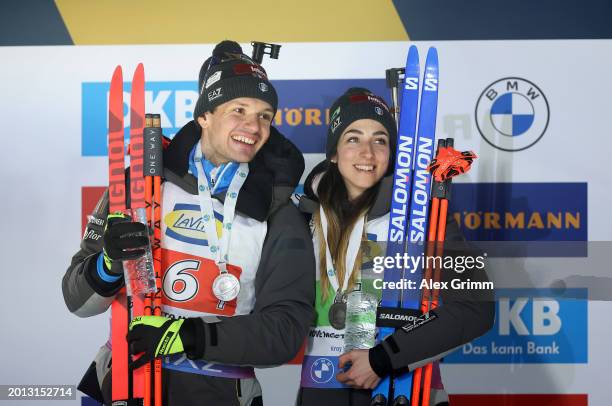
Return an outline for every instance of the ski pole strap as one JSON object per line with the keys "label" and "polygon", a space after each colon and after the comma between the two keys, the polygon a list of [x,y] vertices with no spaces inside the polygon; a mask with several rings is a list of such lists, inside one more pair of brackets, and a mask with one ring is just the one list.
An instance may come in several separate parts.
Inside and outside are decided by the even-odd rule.
{"label": "ski pole strap", "polygon": [[408,323],[411,323],[423,314],[419,309],[415,309],[392,307],[379,306],[377,309],[376,320],[376,326],[379,327],[400,328],[404,326]]}
{"label": "ski pole strap", "polygon": [[439,148],[436,158],[432,160],[428,168],[437,182],[443,182],[453,177],[467,172],[471,167],[472,162],[478,157],[473,151],[467,151],[461,152],[456,150],[451,146],[447,146]]}

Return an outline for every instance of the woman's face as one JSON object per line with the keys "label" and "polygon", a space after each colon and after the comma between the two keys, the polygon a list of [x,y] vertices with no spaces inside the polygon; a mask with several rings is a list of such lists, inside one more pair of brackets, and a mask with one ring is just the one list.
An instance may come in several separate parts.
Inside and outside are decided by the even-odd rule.
{"label": "woman's face", "polygon": [[365,191],[373,186],[383,177],[387,170],[390,152],[389,143],[389,136],[384,126],[375,120],[367,119],[361,119],[355,121],[348,126],[340,137],[337,147],[337,153],[332,158],[337,164],[346,186],[351,201],[358,197]]}

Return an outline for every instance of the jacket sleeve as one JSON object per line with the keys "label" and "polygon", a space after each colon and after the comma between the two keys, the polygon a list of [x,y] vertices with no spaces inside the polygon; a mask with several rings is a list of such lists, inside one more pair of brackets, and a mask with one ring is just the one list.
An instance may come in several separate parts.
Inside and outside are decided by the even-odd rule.
{"label": "jacket sleeve", "polygon": [[277,210],[268,222],[268,230],[264,244],[255,282],[255,306],[251,314],[217,319],[217,322],[204,319],[203,328],[205,339],[203,358],[209,361],[237,365],[272,366],[284,363],[292,359],[303,344],[309,328],[315,318],[314,307],[315,263],[312,243],[305,221],[293,204],[287,203]]}
{"label": "jacket sleeve", "polygon": [[[443,357],[459,347],[486,333],[493,326],[495,314],[494,293],[493,289],[463,289],[451,288],[451,280],[478,282],[489,282],[484,268],[460,271],[456,268],[440,271],[440,281],[448,283],[448,288],[440,290],[441,306],[430,312],[430,318],[423,317],[420,322],[407,332],[400,329],[370,350],[370,361],[375,371],[382,376],[394,371],[412,370]],[[443,257],[478,256],[479,254],[470,248],[460,231],[456,222],[450,216],[447,220],[447,229]]]}
{"label": "jacket sleeve", "polygon": [[62,281],[62,290],[65,303],[71,312],[80,317],[88,317],[105,312],[110,305],[115,295],[123,285],[123,277],[112,282],[104,270],[102,265],[98,262],[101,258],[103,246],[103,237],[106,219],[108,212],[108,191],[105,191],[92,214],[88,217],[88,221],[79,251],[74,255]]}

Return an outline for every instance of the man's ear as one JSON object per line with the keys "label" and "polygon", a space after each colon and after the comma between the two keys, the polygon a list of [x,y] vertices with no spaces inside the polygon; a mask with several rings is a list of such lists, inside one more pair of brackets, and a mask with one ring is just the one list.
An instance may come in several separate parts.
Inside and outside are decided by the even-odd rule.
{"label": "man's ear", "polygon": [[198,124],[202,127],[200,128],[207,128],[208,124],[208,120],[206,120],[205,114],[200,116],[197,119]]}

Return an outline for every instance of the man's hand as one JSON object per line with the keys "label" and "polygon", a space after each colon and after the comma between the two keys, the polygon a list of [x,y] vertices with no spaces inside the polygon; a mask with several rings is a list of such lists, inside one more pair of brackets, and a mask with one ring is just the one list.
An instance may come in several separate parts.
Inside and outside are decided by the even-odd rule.
{"label": "man's hand", "polygon": [[132,362],[132,367],[137,368],[156,358],[161,356],[183,352],[185,351],[183,343],[180,334],[181,327],[185,319],[175,319],[159,316],[142,316],[136,318],[130,323],[128,337],[127,335],[128,344],[132,354],[144,353],[139,358]]}
{"label": "man's hand", "polygon": [[139,222],[133,222],[130,217],[122,213],[109,213],[104,232],[104,248],[103,252],[105,268],[111,273],[120,275],[124,274],[122,266],[113,266],[114,262],[120,265],[123,260],[135,259],[145,254],[145,248],[149,243],[145,225]]}
{"label": "man's hand", "polygon": [[336,375],[336,379],[340,382],[358,389],[374,389],[380,381],[380,378],[372,369],[369,362],[369,350],[353,350],[340,356],[339,361],[339,368],[343,369],[350,364],[350,368],[347,370]]}

